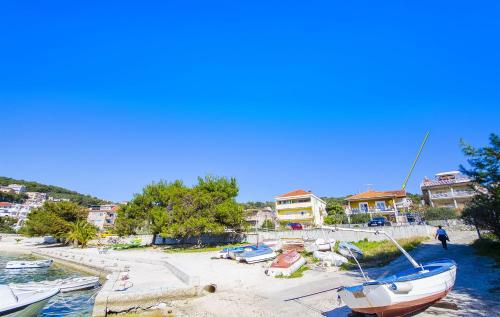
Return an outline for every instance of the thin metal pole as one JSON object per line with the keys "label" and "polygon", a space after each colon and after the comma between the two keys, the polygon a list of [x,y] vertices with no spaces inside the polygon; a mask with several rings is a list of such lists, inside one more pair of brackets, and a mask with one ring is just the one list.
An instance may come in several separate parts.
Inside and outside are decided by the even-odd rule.
{"label": "thin metal pole", "polygon": [[333,227],[327,226],[323,226],[322,229],[325,229],[335,231],[345,231],[358,232],[362,232],[369,233],[377,235],[378,234],[382,234],[388,237],[391,242],[396,245],[396,246],[405,256],[415,269],[416,268],[420,268],[421,266],[411,257],[409,253],[406,252],[397,242],[397,241],[392,238],[387,232],[380,230],[373,231],[373,230],[358,229],[346,228]]}
{"label": "thin metal pole", "polygon": [[411,175],[417,162],[422,151],[427,140],[429,135],[429,130],[426,134],[422,143],[416,157],[406,178],[403,184],[402,189],[404,190]]}

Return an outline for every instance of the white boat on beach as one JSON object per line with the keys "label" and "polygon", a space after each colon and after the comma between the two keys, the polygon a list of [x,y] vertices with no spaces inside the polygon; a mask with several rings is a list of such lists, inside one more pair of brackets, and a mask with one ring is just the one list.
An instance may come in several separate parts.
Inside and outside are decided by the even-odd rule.
{"label": "white boat on beach", "polygon": [[89,276],[87,277],[78,277],[48,281],[33,282],[18,284],[10,284],[9,286],[13,289],[21,289],[26,290],[31,289],[54,288],[59,288],[62,293],[95,288],[95,287],[99,286],[99,277],[95,276]]}
{"label": "white boat on beach", "polygon": [[373,280],[367,278],[358,262],[359,267],[365,280],[362,284],[346,287],[341,287],[338,291],[339,298],[354,312],[365,314],[375,314],[379,317],[396,317],[413,315],[424,310],[447,295],[453,287],[455,282],[457,266],[453,260],[446,259],[438,260],[424,264],[418,264],[390,235],[383,231],[377,231],[341,228],[323,227],[325,229],[373,233],[385,235],[403,254],[413,267],[384,278]]}
{"label": "white boat on beach", "polygon": [[348,262],[347,258],[341,255],[331,251],[321,252],[323,251],[314,251],[313,253],[313,257],[331,266],[339,266],[343,264]]}
{"label": "white boat on beach", "polygon": [[273,277],[280,276],[289,276],[295,272],[307,262],[297,251],[293,250],[291,251],[287,251],[280,255],[274,260],[270,266],[265,272],[265,274]]}
{"label": "white boat on beach", "polygon": [[51,266],[53,262],[54,261],[50,259],[48,260],[24,261],[10,261],[6,263],[5,269],[22,269],[41,268],[46,268]]}
{"label": "white boat on beach", "polygon": [[46,304],[50,298],[59,293],[59,288],[50,288],[27,290],[19,290],[11,288],[6,285],[0,285],[0,316],[17,317],[28,317],[37,316]]}
{"label": "white boat on beach", "polygon": [[338,252],[342,255],[346,257],[353,257],[357,259],[361,258],[364,255],[361,249],[351,243],[347,242],[340,242],[338,246]]}
{"label": "white boat on beach", "polygon": [[307,252],[322,251],[331,251],[334,246],[335,246],[336,242],[336,240],[332,238],[328,239],[318,238],[312,243],[310,243],[304,247]]}

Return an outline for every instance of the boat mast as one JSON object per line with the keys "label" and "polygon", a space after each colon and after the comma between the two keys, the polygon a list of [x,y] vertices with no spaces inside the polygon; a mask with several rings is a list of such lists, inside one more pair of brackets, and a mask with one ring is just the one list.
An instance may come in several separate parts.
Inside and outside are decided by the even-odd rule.
{"label": "boat mast", "polygon": [[422,151],[427,140],[429,135],[429,130],[426,134],[422,143],[415,159],[407,176],[402,186],[402,189],[405,190],[407,183],[412,173],[417,162]]}
{"label": "boat mast", "polygon": [[399,249],[412,265],[415,268],[420,268],[421,266],[411,257],[409,253],[408,253],[398,244],[396,240],[395,240],[386,232],[382,230],[375,230],[377,231],[362,229],[343,228],[327,226],[323,226],[322,229],[325,229],[335,231],[345,231],[358,232],[362,232],[369,233],[377,235],[378,234],[382,234],[389,238],[393,244],[395,244],[398,249]]}

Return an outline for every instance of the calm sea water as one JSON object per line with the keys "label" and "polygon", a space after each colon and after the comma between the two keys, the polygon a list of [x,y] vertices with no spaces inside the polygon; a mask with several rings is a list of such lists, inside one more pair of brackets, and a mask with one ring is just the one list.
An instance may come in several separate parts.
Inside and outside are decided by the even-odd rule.
{"label": "calm sea water", "polygon": [[[50,268],[40,269],[8,270],[4,269],[6,262],[14,260],[36,260],[36,258],[29,256],[8,255],[0,252],[0,284],[17,283],[46,280],[53,280],[63,278],[80,276],[85,275],[79,272],[72,271],[55,263]],[[66,293],[61,293],[52,298],[47,304],[39,316],[91,316],[94,300],[94,294],[98,289],[89,290]]]}

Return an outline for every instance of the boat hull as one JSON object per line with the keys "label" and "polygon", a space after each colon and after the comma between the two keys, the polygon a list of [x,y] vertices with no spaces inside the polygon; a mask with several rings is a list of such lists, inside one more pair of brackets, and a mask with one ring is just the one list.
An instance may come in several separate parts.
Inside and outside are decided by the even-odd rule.
{"label": "boat hull", "polygon": [[5,312],[0,312],[0,316],[13,317],[30,317],[37,316],[38,314],[43,308],[47,303],[50,299],[48,298],[38,302],[22,307]]}
{"label": "boat hull", "polygon": [[354,287],[341,289],[339,295],[343,302],[355,312],[370,314],[376,314],[380,317],[402,316],[406,316],[425,309],[448,294],[454,285],[456,274],[456,265],[449,269],[438,274],[416,279],[403,281],[398,281],[379,284],[367,283],[367,285],[359,285]]}
{"label": "boat hull", "polygon": [[266,272],[267,275],[275,277],[276,276],[289,276],[295,272],[306,263],[306,260],[302,257],[301,256],[298,260],[293,263],[288,267],[270,267]]}
{"label": "boat hull", "polygon": [[276,257],[276,253],[275,252],[271,250],[273,252],[258,255],[254,256],[237,256],[236,259],[237,261],[241,261],[245,262],[249,264],[266,261],[273,259]]}

